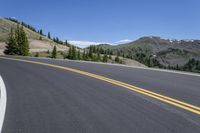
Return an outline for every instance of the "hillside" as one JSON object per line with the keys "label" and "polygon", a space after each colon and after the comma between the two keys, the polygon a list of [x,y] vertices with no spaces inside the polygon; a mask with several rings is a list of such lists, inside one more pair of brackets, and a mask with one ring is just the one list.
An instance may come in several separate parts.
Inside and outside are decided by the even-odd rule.
{"label": "hillside", "polygon": [[[52,47],[56,44],[53,41],[44,36],[42,36],[39,34],[38,33],[31,30],[25,27],[24,28],[24,29],[27,35],[30,45],[30,52],[45,51],[50,50],[50,51],[54,48]],[[17,24],[17,23],[14,22],[3,18],[0,18],[0,54],[2,54],[5,48],[5,42],[10,32],[11,27],[12,28],[16,28]],[[58,50],[63,51],[68,49],[68,47],[58,44],[57,45]],[[42,40],[41,38],[42,37]]]}
{"label": "hillside", "polygon": [[151,59],[156,62],[153,65],[158,67],[161,66],[165,67],[172,66],[182,66],[186,64],[190,59],[200,60],[200,40],[175,40],[166,39],[159,37],[143,37],[135,41],[125,44],[115,45],[117,46],[105,45],[105,44],[97,46],[104,49],[110,49],[115,55],[119,55],[130,58],[135,59],[143,63],[148,65],[152,60],[148,60]]}

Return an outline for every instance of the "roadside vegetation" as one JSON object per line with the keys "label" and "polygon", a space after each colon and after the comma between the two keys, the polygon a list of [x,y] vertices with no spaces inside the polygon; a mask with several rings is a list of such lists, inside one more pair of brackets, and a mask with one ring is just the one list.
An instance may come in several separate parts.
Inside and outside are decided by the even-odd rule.
{"label": "roadside vegetation", "polygon": [[69,50],[64,52],[62,51],[57,51],[56,45],[51,53],[49,50],[45,52],[36,52],[31,54],[31,56],[38,57],[43,57],[54,58],[63,59],[80,60],[88,61],[101,62],[116,63],[120,64],[124,64],[124,58],[122,57],[112,55],[110,52],[102,49],[97,48],[96,46],[92,45],[87,48],[83,49],[78,48],[72,45],[68,44],[69,45]]}
{"label": "roadside vegetation", "polygon": [[15,55],[28,56],[29,54],[29,43],[25,32],[23,28],[23,26],[17,25],[16,29],[11,29],[11,31],[9,35],[8,39],[6,43],[7,45],[5,50],[4,53],[10,55]]}

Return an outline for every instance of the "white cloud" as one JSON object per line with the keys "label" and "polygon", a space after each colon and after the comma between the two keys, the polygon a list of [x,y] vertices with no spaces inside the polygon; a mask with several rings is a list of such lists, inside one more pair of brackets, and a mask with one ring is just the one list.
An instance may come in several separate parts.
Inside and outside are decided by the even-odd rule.
{"label": "white cloud", "polygon": [[14,16],[10,18],[16,19],[18,19]]}
{"label": "white cloud", "polygon": [[70,45],[71,44],[77,46],[81,48],[84,48],[89,46],[92,45],[106,44],[110,44],[112,43],[100,42],[84,41],[68,41]]}
{"label": "white cloud", "polygon": [[134,41],[129,39],[123,39],[125,40],[121,40],[114,43],[115,44],[123,44],[128,43]]}
{"label": "white cloud", "polygon": [[67,41],[71,44],[77,46],[81,48],[84,48],[89,46],[92,45],[106,44],[115,45],[128,43],[132,41],[133,40],[125,39],[123,40],[121,40],[113,43],[103,42],[99,42],[85,41]]}

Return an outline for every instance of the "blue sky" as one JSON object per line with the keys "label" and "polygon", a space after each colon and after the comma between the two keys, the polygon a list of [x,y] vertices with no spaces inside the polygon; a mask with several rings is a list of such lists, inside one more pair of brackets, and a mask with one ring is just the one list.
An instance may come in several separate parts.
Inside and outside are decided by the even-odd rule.
{"label": "blue sky", "polygon": [[85,40],[99,42],[114,42],[125,39],[136,39],[143,36],[148,36],[152,35],[170,38],[185,39],[200,39],[200,7],[199,9],[200,1],[198,0],[31,0],[1,0],[0,16],[5,17],[14,17],[20,20],[22,20],[38,28],[42,28],[46,32],[50,31],[54,36],[58,36],[62,39],[75,40]]}

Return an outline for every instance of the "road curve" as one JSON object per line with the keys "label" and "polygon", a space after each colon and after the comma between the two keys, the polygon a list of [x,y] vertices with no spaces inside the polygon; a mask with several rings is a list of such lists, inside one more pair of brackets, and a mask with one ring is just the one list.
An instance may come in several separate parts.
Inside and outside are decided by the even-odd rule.
{"label": "road curve", "polygon": [[[105,132],[108,133],[112,132],[119,133],[125,132],[129,133],[131,132],[144,133],[148,132],[157,133],[163,132],[170,133],[189,133],[200,133],[200,115],[154,98],[128,89],[124,87],[97,79],[89,76],[65,70],[43,65],[4,59],[0,57],[0,71],[5,83],[7,91],[7,105],[5,118],[2,133],[53,133],[57,132],[62,133],[70,132],[99,133]],[[80,70],[103,76],[135,86],[178,100],[196,107],[200,107],[200,77],[196,76],[164,72],[117,66],[66,61],[39,59],[35,59],[19,57],[8,57],[10,58],[25,59],[25,60],[41,62]]]}

